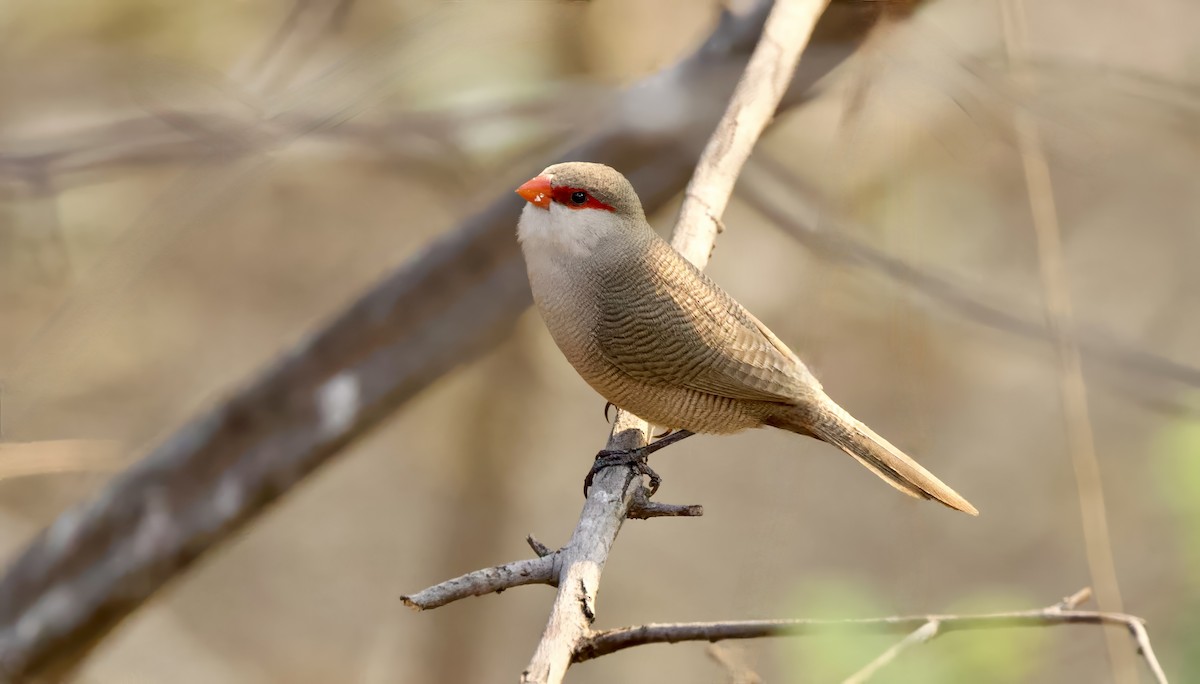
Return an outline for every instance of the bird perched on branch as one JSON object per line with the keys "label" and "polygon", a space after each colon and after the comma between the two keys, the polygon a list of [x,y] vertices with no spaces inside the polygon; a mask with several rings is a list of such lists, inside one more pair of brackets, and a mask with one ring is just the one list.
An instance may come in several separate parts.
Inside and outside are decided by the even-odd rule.
{"label": "bird perched on branch", "polygon": [[651,474],[644,460],[650,452],[695,433],[734,433],[750,427],[772,426],[823,440],[841,449],[898,490],[915,497],[932,499],[975,516],[978,511],[960,495],[835,403],[801,360],[771,331],[652,230],[632,185],[618,171],[598,163],[570,162],[550,166],[516,190],[527,202],[517,227],[535,303],[558,347],[586,382],[610,402],[656,425],[679,430],[642,448],[621,452],[600,452],[595,469],[618,463],[632,464]]}

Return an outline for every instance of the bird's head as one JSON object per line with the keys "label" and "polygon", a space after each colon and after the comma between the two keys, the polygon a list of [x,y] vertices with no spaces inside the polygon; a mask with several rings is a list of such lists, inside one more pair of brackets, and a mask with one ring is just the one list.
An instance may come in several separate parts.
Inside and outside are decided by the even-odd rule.
{"label": "bird's head", "polygon": [[630,182],[619,172],[603,164],[583,162],[565,162],[547,167],[542,173],[520,186],[516,192],[528,202],[522,213],[518,234],[523,244],[551,245],[577,253],[588,254],[604,239],[617,239],[636,231],[649,230],[640,201]]}

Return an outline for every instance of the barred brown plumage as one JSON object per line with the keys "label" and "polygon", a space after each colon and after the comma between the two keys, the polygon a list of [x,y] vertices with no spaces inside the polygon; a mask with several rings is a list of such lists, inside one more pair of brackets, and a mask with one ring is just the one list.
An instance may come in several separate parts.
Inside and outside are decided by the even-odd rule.
{"label": "barred brown plumage", "polygon": [[[633,186],[617,171],[599,164],[572,162],[550,166],[518,190],[528,201],[517,226],[535,302],[556,344],[585,381],[610,402],[657,425],[699,433],[729,433],[767,425],[818,438],[840,448],[897,489],[912,496],[932,499],[975,516],[978,511],[956,492],[831,400],[803,362],[754,316],[655,233],[647,222]],[[585,202],[564,202],[562,188],[588,194]]]}

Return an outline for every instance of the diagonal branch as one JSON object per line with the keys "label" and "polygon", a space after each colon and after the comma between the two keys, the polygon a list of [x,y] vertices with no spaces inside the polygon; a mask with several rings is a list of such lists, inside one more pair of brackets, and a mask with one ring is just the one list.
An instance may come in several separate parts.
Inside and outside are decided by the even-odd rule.
{"label": "diagonal branch", "polygon": [[[513,232],[520,200],[508,191],[391,275],[223,401],[182,428],[84,504],[63,514],[15,559],[0,582],[0,680],[56,679],[76,665],[108,632],[170,580],[186,571],[194,561],[263,512],[269,505],[445,372],[483,352],[504,334],[531,300]],[[696,162],[698,151],[721,114],[712,104],[724,101],[762,28],[762,13],[746,16],[726,15],[695,54],[623,92],[615,109],[625,115],[569,152],[564,158],[597,160],[622,169],[633,182],[648,211],[655,211],[681,190]],[[797,73],[791,88],[802,91],[857,48],[877,17],[874,7],[838,2],[843,11],[822,22],[814,43],[821,57]],[[652,113],[674,112],[669,121]]]}
{"label": "diagonal branch", "polygon": [[[779,0],[770,9],[761,36],[722,117],[711,136],[688,186],[672,240],[673,247],[700,268],[705,267],[721,225],[720,220],[738,177],[755,144],[773,116],[792,79],[792,75],[828,0]],[[546,627],[530,662],[521,677],[522,684],[556,684],[562,681],[580,645],[590,635],[601,573],[621,525],[628,516],[634,494],[644,487],[641,476],[627,466],[604,469],[594,481],[571,541],[565,548],[558,592]],[[606,450],[620,450],[640,447],[648,441],[646,421],[619,410]],[[769,4],[760,2],[755,12],[760,12]]]}
{"label": "diagonal branch", "polygon": [[354,4],[354,0],[293,0],[292,6],[259,55],[248,68],[249,75],[257,81],[256,92],[269,94],[286,86],[291,78],[303,65],[304,60],[310,56],[323,39],[341,29]]}
{"label": "diagonal branch", "polygon": [[672,245],[700,269],[705,267],[718,234],[723,226],[721,220],[737,180],[756,143],[775,113],[819,18],[828,4],[828,0],[779,0],[771,10],[761,38],[721,120],[705,148],[695,173],[688,185],[673,236]]}
{"label": "diagonal branch", "polygon": [[[850,237],[851,230],[826,230],[817,228],[816,215],[819,211],[823,221],[831,218],[836,226],[849,228],[849,219],[821,200],[801,178],[768,155],[756,157],[755,165],[787,187],[790,195],[799,195],[801,204],[808,210],[798,215],[794,208],[785,208],[779,200],[761,187],[748,183],[738,187],[738,197],[763,216],[815,251],[845,262],[869,268],[896,282],[912,288],[956,314],[983,325],[1026,338],[1051,340],[1052,336],[1044,324],[1007,312],[985,301],[962,283],[922,270],[903,260]],[[1081,353],[1090,360],[1156,379],[1174,382],[1193,387],[1200,387],[1200,368],[1177,362],[1114,339],[1108,334],[1094,329],[1072,333]]]}

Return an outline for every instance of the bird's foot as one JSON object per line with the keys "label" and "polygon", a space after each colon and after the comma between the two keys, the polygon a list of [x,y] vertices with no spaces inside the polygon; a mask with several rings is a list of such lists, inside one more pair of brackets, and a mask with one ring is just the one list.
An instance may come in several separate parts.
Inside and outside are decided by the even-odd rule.
{"label": "bird's foot", "polygon": [[651,451],[646,446],[634,449],[620,450],[603,450],[597,453],[592,467],[585,479],[583,490],[586,497],[595,477],[600,471],[613,466],[631,466],[635,474],[648,476],[650,480],[650,496],[652,497],[661,484],[661,478],[648,464],[648,456]]}
{"label": "bird's foot", "polygon": [[661,478],[648,464],[648,455],[694,434],[687,430],[678,430],[667,434],[660,439],[638,448],[622,450],[603,450],[597,453],[595,461],[584,482],[584,495],[586,496],[597,473],[606,468],[619,465],[627,465],[632,467],[637,474],[646,476],[650,478],[650,497],[655,494],[661,483]]}

